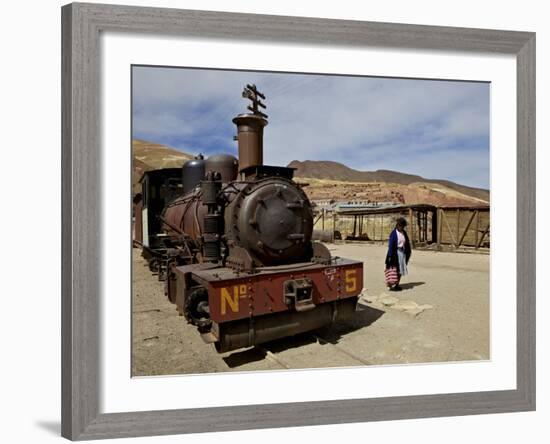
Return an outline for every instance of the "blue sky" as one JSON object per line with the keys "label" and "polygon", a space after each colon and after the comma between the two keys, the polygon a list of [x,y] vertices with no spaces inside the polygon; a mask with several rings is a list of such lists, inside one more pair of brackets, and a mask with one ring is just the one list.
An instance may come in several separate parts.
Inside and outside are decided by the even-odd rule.
{"label": "blue sky", "polygon": [[264,132],[264,163],[274,165],[286,165],[293,160],[333,160],[359,170],[389,169],[436,179],[446,179],[470,186],[489,188],[490,104],[490,87],[489,83],[426,80],[231,71],[177,68],[133,67],[133,137],[167,145],[192,154],[202,153],[206,155],[221,152],[236,154],[237,146],[233,139],[237,129],[230,119],[245,111],[248,101],[240,96],[245,83],[253,83],[265,94],[269,123]]}

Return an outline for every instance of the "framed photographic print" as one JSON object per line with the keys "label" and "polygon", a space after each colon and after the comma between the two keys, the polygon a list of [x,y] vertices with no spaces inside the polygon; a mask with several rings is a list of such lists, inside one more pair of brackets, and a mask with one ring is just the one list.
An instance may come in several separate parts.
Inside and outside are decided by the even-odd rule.
{"label": "framed photographic print", "polygon": [[63,8],[63,219],[62,434],[70,440],[322,424],[532,410],[535,406],[535,206],[535,37],[533,33],[72,3]]}

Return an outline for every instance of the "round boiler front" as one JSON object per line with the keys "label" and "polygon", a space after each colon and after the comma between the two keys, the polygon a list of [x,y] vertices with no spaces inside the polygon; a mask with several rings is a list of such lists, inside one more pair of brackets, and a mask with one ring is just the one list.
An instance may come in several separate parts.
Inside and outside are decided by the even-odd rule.
{"label": "round boiler front", "polygon": [[272,265],[296,262],[309,259],[313,220],[310,204],[304,192],[291,181],[280,178],[271,178],[259,181],[246,187],[232,203],[226,215],[226,224],[231,232],[231,236],[238,245],[248,250],[260,262],[264,265]]}

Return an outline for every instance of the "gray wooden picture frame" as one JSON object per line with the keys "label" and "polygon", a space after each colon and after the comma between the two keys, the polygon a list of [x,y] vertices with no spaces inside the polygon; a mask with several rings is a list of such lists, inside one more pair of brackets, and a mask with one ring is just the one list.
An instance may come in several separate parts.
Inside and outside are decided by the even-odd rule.
{"label": "gray wooden picture frame", "polygon": [[[283,427],[535,410],[535,33],[521,32],[260,15],[75,3],[62,7],[62,436],[74,440]],[[367,46],[510,54],[517,59],[517,388],[513,390],[277,404],[116,413],[99,412],[100,248],[100,109],[99,94],[100,60],[99,34],[105,31],[140,33],[321,44],[336,47]]]}

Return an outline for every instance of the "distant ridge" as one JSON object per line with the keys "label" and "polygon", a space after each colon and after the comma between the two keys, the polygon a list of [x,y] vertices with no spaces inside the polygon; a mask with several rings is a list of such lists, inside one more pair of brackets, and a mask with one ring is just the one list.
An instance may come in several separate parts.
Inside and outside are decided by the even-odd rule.
{"label": "distant ridge", "polygon": [[[426,179],[419,176],[390,170],[360,171],[348,167],[338,162],[330,161],[300,161],[294,160],[288,166],[296,169],[295,174],[296,178],[303,178],[311,185],[304,189],[310,198],[319,200],[334,199],[342,201],[364,200],[373,202],[420,203],[427,203],[435,205],[453,206],[488,205],[491,193],[487,190],[462,185],[446,180]],[[194,158],[193,154],[177,150],[168,146],[143,140],[135,139],[132,143],[132,184],[134,193],[142,191],[139,181],[145,171],[163,168],[181,167],[185,161]]]}
{"label": "distant ridge", "polygon": [[312,178],[345,182],[368,182],[391,183],[405,185],[409,185],[415,183],[426,183],[444,186],[465,195],[488,202],[490,201],[490,194],[489,190],[471,187],[455,183],[447,180],[427,179],[420,176],[388,170],[364,171],[359,171],[348,167],[339,162],[329,161],[310,161],[312,160],[300,161],[294,160],[287,165],[296,169],[295,174],[296,177]]}
{"label": "distant ridge", "polygon": [[192,154],[186,153],[164,145],[137,139],[132,140],[132,184],[133,192],[136,193],[142,190],[138,182],[145,171],[164,168],[181,167],[185,161],[194,158]]}

